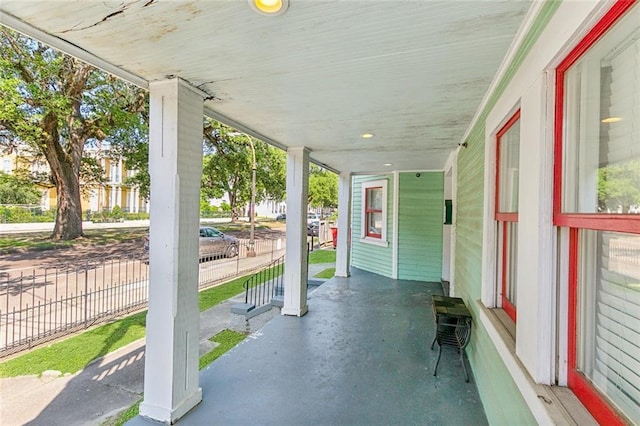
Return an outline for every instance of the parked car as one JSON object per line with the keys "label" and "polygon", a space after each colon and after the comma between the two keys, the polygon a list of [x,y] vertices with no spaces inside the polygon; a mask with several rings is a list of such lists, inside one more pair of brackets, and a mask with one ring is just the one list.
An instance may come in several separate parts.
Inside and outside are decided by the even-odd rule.
{"label": "parked car", "polygon": [[307,234],[310,236],[317,236],[319,231],[320,223],[320,217],[318,214],[314,213],[308,213],[307,218]]}
{"label": "parked car", "polygon": [[308,225],[310,224],[314,224],[318,225],[320,221],[320,217],[318,214],[314,213],[308,213],[307,217],[307,221]]}
{"label": "parked car", "polygon": [[225,235],[225,234],[213,227],[200,227],[199,250],[200,259],[206,259],[220,257],[232,258],[238,255],[239,247],[238,240],[234,237]]}
{"label": "parked car", "polygon": [[[235,237],[226,235],[215,228],[211,227],[200,227],[199,232],[199,257],[200,261],[220,257],[231,258],[237,256],[239,251],[239,242]],[[144,245],[144,251],[148,254],[149,246],[149,238],[145,236]]]}
{"label": "parked car", "polygon": [[281,213],[276,216],[276,220],[279,221],[286,221],[286,215],[285,213]]}

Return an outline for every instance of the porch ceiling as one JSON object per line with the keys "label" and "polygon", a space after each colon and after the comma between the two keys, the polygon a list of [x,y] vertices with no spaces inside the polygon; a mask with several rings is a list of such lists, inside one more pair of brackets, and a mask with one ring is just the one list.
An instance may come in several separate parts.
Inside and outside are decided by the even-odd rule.
{"label": "porch ceiling", "polygon": [[[306,146],[312,150],[311,158],[336,170],[367,173],[395,170],[442,169],[449,153],[457,147],[532,2],[528,1],[427,1],[291,0],[287,13],[271,18],[255,14],[246,1],[213,0],[205,1],[127,0],[86,1],[66,0],[2,0],[0,7],[2,21],[36,37],[39,30],[49,35],[46,41],[65,49],[69,42],[87,53],[82,59],[96,57],[139,78],[139,84],[178,75],[212,96],[204,106],[215,117],[281,147]],[[361,139],[362,132],[374,132],[375,138]]]}

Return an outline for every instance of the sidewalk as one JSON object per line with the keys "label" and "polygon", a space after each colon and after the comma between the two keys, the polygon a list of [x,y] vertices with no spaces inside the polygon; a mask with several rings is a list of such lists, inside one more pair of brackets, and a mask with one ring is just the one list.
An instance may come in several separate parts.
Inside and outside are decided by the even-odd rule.
{"label": "sidewalk", "polygon": [[[61,376],[61,372],[51,371],[43,373],[42,377],[28,376],[0,379],[0,424],[4,426],[31,425],[99,425],[108,418],[131,406],[141,398],[143,390],[144,358],[144,338],[125,347],[119,349],[93,362],[80,372]],[[201,313],[200,318],[200,356],[210,351],[215,345],[208,339],[229,326],[231,305],[244,301],[244,292]],[[309,265],[309,278],[326,268],[333,267],[334,263]],[[309,287],[310,294],[317,287]]]}
{"label": "sidewalk", "polygon": [[[52,232],[54,227],[54,222],[45,222],[43,223],[0,223],[0,234],[40,232]],[[97,229],[124,228],[149,227],[150,221],[148,220],[128,220],[123,222],[103,223],[96,223],[89,221],[82,221],[83,230]],[[199,220],[202,224],[211,223],[225,223],[230,222],[230,218],[207,218]],[[247,218],[240,218],[241,221]]]}

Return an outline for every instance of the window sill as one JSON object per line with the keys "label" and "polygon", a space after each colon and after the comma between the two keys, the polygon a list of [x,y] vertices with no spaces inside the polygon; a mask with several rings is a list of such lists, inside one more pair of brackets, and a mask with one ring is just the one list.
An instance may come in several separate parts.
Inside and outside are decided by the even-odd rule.
{"label": "window sill", "polygon": [[[515,353],[515,325],[501,309],[487,309],[482,302],[477,300],[479,321],[485,329],[526,403],[539,424],[564,424],[597,425],[597,423],[569,388],[564,387],[543,385],[535,383]],[[501,318],[502,314],[507,319]],[[512,327],[513,331],[508,330]]]}
{"label": "window sill", "polygon": [[513,352],[515,352],[516,326],[515,322],[508,316],[505,310],[498,308],[490,308],[492,313],[505,329],[512,341],[513,345]]}
{"label": "window sill", "polygon": [[379,246],[384,247],[388,247],[389,245],[388,241],[385,240],[372,238],[368,237],[364,237],[359,240],[361,243]]}

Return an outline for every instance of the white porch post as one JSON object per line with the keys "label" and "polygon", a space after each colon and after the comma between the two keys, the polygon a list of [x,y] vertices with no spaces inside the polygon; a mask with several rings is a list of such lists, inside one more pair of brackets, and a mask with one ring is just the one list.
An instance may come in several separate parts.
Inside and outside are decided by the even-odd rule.
{"label": "white porch post", "polygon": [[122,193],[122,189],[120,185],[121,184],[117,184],[116,191],[116,202],[114,206],[115,208],[115,205],[122,208],[123,206]]}
{"label": "white porch post", "polygon": [[351,174],[343,171],[339,176],[338,201],[338,238],[336,250],[336,267],[335,276],[340,277],[348,277],[350,274],[349,265],[350,267],[350,243],[351,221],[351,191],[352,187],[351,180]]}
{"label": "white porch post", "polygon": [[133,205],[134,211],[135,213],[139,213],[139,205],[140,191],[138,187],[134,187],[133,190]]}
{"label": "white porch post", "polygon": [[199,317],[197,296],[198,274],[198,230],[199,194],[202,164],[203,95],[180,78],[150,83],[150,164],[152,208],[150,227],[150,257],[149,306],[147,321],[144,385],[144,400],[140,406],[140,415],[165,423],[173,423],[202,400],[202,394],[198,381]]}
{"label": "white porch post", "polygon": [[134,211],[134,202],[133,204],[134,197],[134,188],[132,187],[128,187],[127,198],[127,208],[128,212],[133,213]]}
{"label": "white porch post", "polygon": [[286,235],[287,241],[285,257],[284,294],[284,305],[281,312],[283,315],[302,316],[307,312],[307,281],[308,277],[307,262],[307,215],[308,193],[309,149],[302,147],[288,148],[287,155],[287,175],[286,179],[287,205]]}

